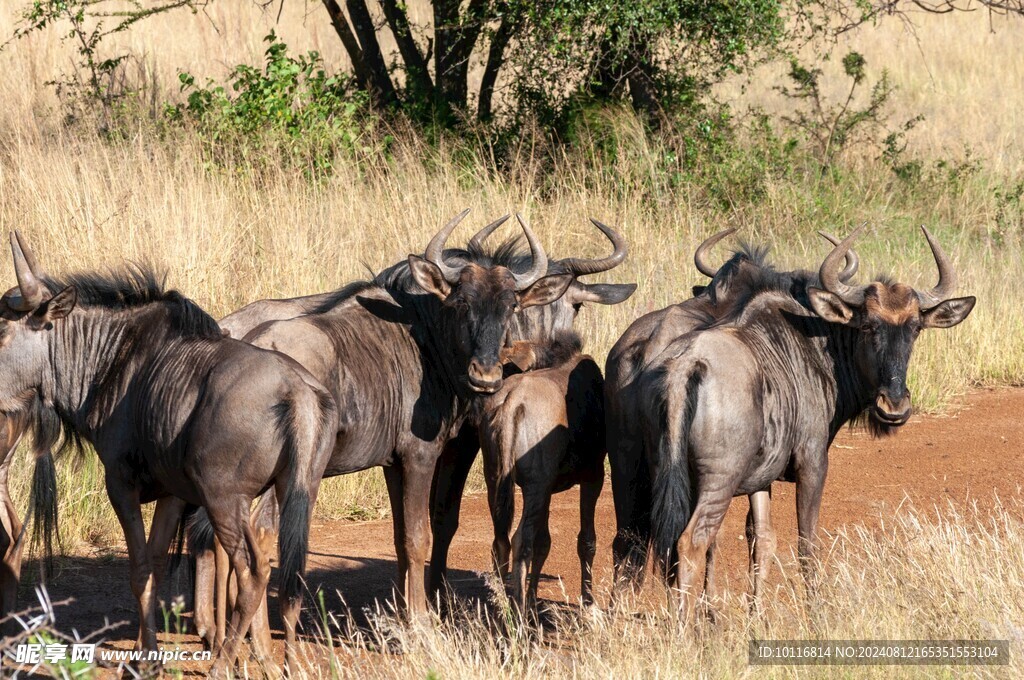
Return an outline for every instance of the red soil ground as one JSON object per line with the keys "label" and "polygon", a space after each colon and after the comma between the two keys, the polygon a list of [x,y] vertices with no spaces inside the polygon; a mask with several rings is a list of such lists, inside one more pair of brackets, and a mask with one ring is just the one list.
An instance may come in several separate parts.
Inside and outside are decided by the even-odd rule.
{"label": "red soil ground", "polygon": [[[843,431],[833,446],[821,517],[823,536],[848,523],[877,524],[880,517],[891,517],[899,506],[912,502],[919,510],[976,500],[983,505],[992,503],[994,492],[1004,498],[1018,494],[1024,481],[1024,456],[1020,455],[1024,434],[1024,390],[984,390],[967,395],[960,407],[943,417],[915,417],[893,438],[873,441],[866,433]],[[390,596],[395,567],[390,521],[368,522],[316,522],[312,528],[309,582],[311,588],[323,587],[329,606],[339,605],[340,594],[354,611]],[[58,628],[90,631],[103,625],[105,619],[131,621],[108,635],[113,646],[129,647],[135,635],[135,605],[128,586],[126,561],[120,556],[100,558],[71,558],[65,562],[59,581],[49,587],[54,602],[72,596],[75,602],[58,610]],[[455,590],[461,597],[487,597],[483,574],[488,570],[491,527],[484,494],[466,497],[460,529],[449,558]],[[552,551],[544,569],[541,597],[558,600],[578,597],[579,567],[574,544],[578,526],[578,496],[574,490],[556,496],[552,506]],[[745,588],[746,551],[743,526],[747,503],[741,498],[731,508],[719,538],[720,587]],[[777,483],[773,491],[773,513],[783,562],[789,560],[797,542],[793,485]],[[607,484],[598,508],[599,551],[595,568],[600,592],[611,574],[610,544],[615,525],[610,488]],[[198,649],[194,635],[176,641]],[[25,600],[33,599],[26,589]]]}

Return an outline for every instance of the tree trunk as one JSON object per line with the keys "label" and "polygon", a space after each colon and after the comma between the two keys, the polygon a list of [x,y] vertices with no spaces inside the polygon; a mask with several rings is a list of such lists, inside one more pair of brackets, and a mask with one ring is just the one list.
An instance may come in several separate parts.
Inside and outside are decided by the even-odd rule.
{"label": "tree trunk", "polygon": [[416,43],[403,5],[399,5],[398,0],[382,0],[382,5],[386,19],[397,43],[400,54],[405,64],[407,77],[407,85],[413,99],[420,101],[428,101],[432,96],[434,86],[429,73],[427,61]]}
{"label": "tree trunk", "polygon": [[362,52],[343,12],[336,0],[323,0],[323,4],[328,12],[331,22],[353,65],[353,71],[357,86],[361,89],[367,89],[369,79],[363,59]]}
{"label": "tree trunk", "polygon": [[489,122],[493,117],[493,94],[497,79],[504,62],[504,54],[514,32],[512,19],[506,16],[502,20],[498,28],[492,37],[488,53],[488,57],[482,79],[478,103],[478,119],[482,122]]}
{"label": "tree trunk", "polygon": [[397,95],[389,74],[376,34],[373,22],[364,0],[345,0],[351,18],[354,31],[359,40],[367,77],[370,93],[383,104],[388,105],[397,102]]}
{"label": "tree trunk", "polygon": [[631,99],[634,110],[641,114],[649,125],[656,130],[661,127],[665,117],[664,110],[661,105],[661,94],[658,89],[654,75],[654,68],[649,44],[634,42],[626,64],[627,81],[629,85]]}

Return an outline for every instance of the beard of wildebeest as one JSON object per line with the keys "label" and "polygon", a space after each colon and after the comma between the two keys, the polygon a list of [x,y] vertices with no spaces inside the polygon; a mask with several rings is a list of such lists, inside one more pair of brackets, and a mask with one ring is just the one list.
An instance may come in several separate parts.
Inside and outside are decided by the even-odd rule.
{"label": "beard of wildebeest", "polygon": [[[894,389],[906,382],[905,368],[911,349],[902,336],[878,335],[876,325],[904,326],[913,337],[916,328],[946,328],[961,322],[973,308],[975,298],[949,298],[955,287],[955,272],[936,242],[925,232],[939,271],[939,282],[933,290],[906,297],[900,284],[881,282],[855,287],[839,281],[838,266],[860,229],[839,244],[820,266],[819,282],[809,281],[801,289],[781,289],[767,281],[713,326],[688,333],[670,344],[641,374],[639,390],[646,395],[641,427],[645,437],[649,468],[652,472],[652,546],[675,592],[682,592],[683,614],[690,614],[698,564],[715,538],[731,498],[764,489],[778,478],[796,481],[800,560],[813,595],[813,560],[818,513],[827,467],[827,449],[840,427],[867,409],[889,426],[905,422],[908,406]],[[881,336],[894,344],[880,355],[891,359],[866,358]]]}

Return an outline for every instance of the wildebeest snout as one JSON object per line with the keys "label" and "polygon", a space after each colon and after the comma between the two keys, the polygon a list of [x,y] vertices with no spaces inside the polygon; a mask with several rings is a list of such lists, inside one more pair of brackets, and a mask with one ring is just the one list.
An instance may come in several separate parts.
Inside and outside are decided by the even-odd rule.
{"label": "wildebeest snout", "polygon": [[879,390],[876,397],[875,406],[876,413],[879,418],[887,423],[900,425],[906,422],[911,414],[911,397],[909,391],[903,386],[902,389],[883,388]]}
{"label": "wildebeest snout", "polygon": [[498,390],[502,386],[503,370],[501,364],[496,362],[486,364],[481,362],[476,359],[470,361],[468,369],[469,386],[475,391],[485,393],[492,393]]}

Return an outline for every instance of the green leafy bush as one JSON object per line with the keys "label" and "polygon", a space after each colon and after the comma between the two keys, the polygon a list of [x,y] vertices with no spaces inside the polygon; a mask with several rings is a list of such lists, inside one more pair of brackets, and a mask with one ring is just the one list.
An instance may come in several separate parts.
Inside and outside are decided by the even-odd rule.
{"label": "green leafy bush", "polygon": [[184,103],[166,106],[165,114],[171,122],[195,126],[216,161],[239,155],[250,161],[263,160],[303,165],[314,175],[328,174],[338,153],[350,158],[378,151],[388,138],[374,132],[374,118],[367,114],[367,98],[364,92],[351,88],[350,77],[343,75],[330,75],[324,70],[321,56],[315,51],[295,57],[289,54],[287,46],[273,32],[264,39],[268,43],[263,68],[238,64],[229,75],[227,87],[209,81],[205,87],[196,85],[196,77],[186,72],[179,73],[181,91],[188,95]]}

